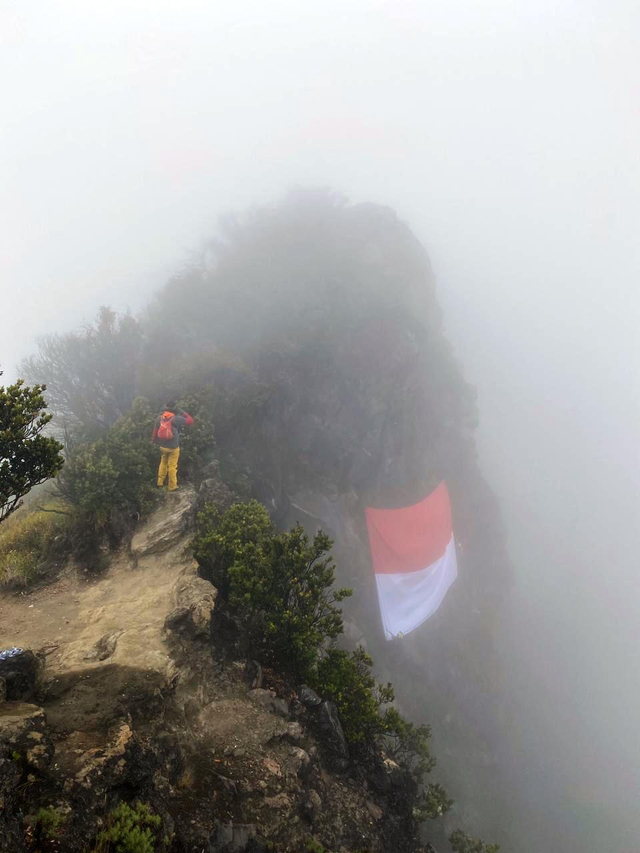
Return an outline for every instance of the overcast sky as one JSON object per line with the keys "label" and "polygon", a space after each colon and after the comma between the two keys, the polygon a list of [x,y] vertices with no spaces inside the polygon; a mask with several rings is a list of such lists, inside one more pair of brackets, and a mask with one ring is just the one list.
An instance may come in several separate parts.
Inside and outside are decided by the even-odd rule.
{"label": "overcast sky", "polygon": [[532,710],[537,739],[565,763],[551,774],[589,797],[632,801],[628,786],[640,786],[638,631],[638,349],[640,253],[640,5],[636,0],[304,0],[42,2],[0,0],[0,306],[0,362],[8,379],[41,333],[72,328],[105,303],[134,310],[211,234],[220,213],[279,198],[292,185],[329,185],[356,201],[388,203],[412,226],[431,254],[450,337],[481,396],[480,459],[503,504],[519,580],[513,630],[527,626],[538,639],[510,661],[515,687]]}

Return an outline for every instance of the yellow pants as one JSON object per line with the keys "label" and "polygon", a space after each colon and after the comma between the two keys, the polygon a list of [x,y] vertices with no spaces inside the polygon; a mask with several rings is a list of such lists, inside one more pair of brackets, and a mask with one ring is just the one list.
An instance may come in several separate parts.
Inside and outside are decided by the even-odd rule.
{"label": "yellow pants", "polygon": [[161,447],[161,457],[158,472],[158,486],[163,486],[168,474],[168,491],[172,491],[178,488],[177,477],[178,462],[180,451],[179,447],[174,449]]}

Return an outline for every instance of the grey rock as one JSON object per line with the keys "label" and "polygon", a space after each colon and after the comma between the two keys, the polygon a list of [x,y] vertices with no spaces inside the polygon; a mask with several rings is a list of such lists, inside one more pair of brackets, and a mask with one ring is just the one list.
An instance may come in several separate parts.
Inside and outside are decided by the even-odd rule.
{"label": "grey rock", "polygon": [[196,502],[196,512],[201,512],[207,504],[215,505],[222,511],[228,509],[237,499],[235,495],[232,491],[220,478],[219,472],[216,467],[216,471],[210,470],[206,471],[208,475],[201,483]]}
{"label": "grey rock", "polygon": [[33,699],[39,687],[44,669],[44,660],[31,651],[23,650],[16,654],[0,661],[0,676],[5,682],[5,699],[11,701],[29,701]]}
{"label": "grey rock", "polygon": [[320,697],[309,687],[307,685],[303,685],[298,692],[299,701],[306,707],[316,707],[320,705],[322,701]]}
{"label": "grey rock", "polygon": [[188,639],[205,636],[210,633],[211,621],[217,595],[217,590],[211,583],[194,574],[183,577],[178,580],[174,592],[174,598],[176,606],[167,616],[164,623],[165,629],[181,635]]}
{"label": "grey rock", "polygon": [[86,655],[84,659],[88,661],[102,661],[112,656],[116,649],[119,637],[125,632],[122,630],[114,630],[103,635]]}
{"label": "grey rock", "polygon": [[302,728],[300,724],[296,722],[292,722],[287,725],[286,732],[282,735],[282,739],[286,740],[294,745],[298,745],[302,741],[304,736]]}
{"label": "grey rock", "polygon": [[340,722],[336,705],[333,702],[325,701],[321,703],[319,711],[319,723],[328,745],[333,753],[342,759],[348,759],[349,755],[348,746],[346,738]]}
{"label": "grey rock", "polygon": [[219,461],[216,459],[214,459],[209,462],[205,464],[202,468],[200,473],[202,482],[203,481],[211,478],[216,479],[220,479],[220,474]]}
{"label": "grey rock", "polygon": [[319,817],[322,811],[322,801],[320,795],[312,788],[308,793],[307,797],[304,803],[303,810],[306,817],[312,822],[318,817]]}
{"label": "grey rock", "polygon": [[131,547],[131,553],[135,560],[146,555],[164,552],[176,544],[193,524],[195,499],[195,492],[189,487],[181,487],[179,491],[168,495],[167,502],[157,510],[132,538]]}
{"label": "grey rock", "polygon": [[0,677],[0,704],[6,700],[7,689],[6,691],[6,681],[4,677]]}
{"label": "grey rock", "polygon": [[258,688],[248,691],[247,695],[252,701],[278,715],[283,717],[288,718],[289,714],[289,708],[288,704],[284,699],[278,698],[273,691]]}
{"label": "grey rock", "polygon": [[239,824],[229,823],[218,826],[212,837],[213,849],[227,853],[236,853],[236,851],[245,851],[250,843],[256,838],[256,827],[251,824]]}
{"label": "grey rock", "polygon": [[305,778],[309,773],[311,769],[311,759],[308,753],[304,750],[298,747],[292,747],[286,760],[286,768],[288,773],[301,778]]}
{"label": "grey rock", "polygon": [[263,672],[262,667],[256,660],[248,660],[245,664],[245,671],[244,669],[245,680],[250,689],[262,688],[263,678]]}

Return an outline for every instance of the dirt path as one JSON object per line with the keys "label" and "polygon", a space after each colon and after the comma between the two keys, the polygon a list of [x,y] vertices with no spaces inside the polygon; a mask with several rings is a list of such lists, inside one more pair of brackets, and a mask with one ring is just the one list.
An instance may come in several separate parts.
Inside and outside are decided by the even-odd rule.
{"label": "dirt path", "polygon": [[88,585],[86,582],[78,581],[69,574],[61,577],[49,586],[31,592],[15,593],[6,593],[0,597],[0,650],[16,646],[37,650],[46,649],[48,662],[59,661],[63,649],[77,634],[80,603]]}
{"label": "dirt path", "polygon": [[192,508],[194,495],[186,489],[178,498],[167,499],[133,538],[132,551],[125,549],[114,558],[107,572],[101,577],[85,581],[68,574],[49,586],[21,594],[6,594],[0,598],[0,650],[16,646],[46,653],[46,683],[70,681],[79,673],[96,683],[107,664],[115,691],[119,680],[112,675],[117,670],[150,674],[160,682],[171,679],[174,667],[165,638],[164,621],[175,605],[176,586],[182,577],[192,577],[198,572],[188,549],[189,534],[185,522]]}

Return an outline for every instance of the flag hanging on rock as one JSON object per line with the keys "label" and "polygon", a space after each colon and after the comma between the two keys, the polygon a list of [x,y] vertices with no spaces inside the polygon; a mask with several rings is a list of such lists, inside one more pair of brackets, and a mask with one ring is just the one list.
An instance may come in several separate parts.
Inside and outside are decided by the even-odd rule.
{"label": "flag hanging on rock", "polygon": [[434,491],[419,503],[398,509],[366,508],[366,517],[381,614],[386,638],[392,639],[413,631],[436,611],[457,575],[455,544],[453,535],[449,494],[445,483],[441,482]]}

